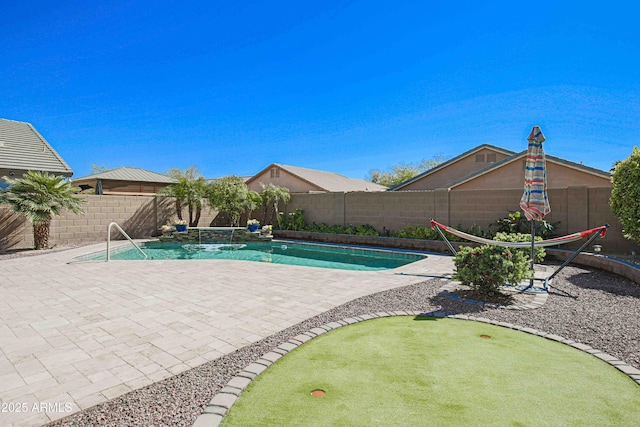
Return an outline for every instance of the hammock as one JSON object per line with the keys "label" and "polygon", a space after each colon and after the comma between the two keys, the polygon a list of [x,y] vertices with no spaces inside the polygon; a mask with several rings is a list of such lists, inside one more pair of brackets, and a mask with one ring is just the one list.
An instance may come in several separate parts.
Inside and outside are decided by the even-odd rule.
{"label": "hammock", "polygon": [[[568,243],[590,236],[588,240],[563,263],[556,270],[553,274],[544,279],[544,286],[543,290],[547,291],[551,281],[562,269],[576,258],[591,242],[599,236],[604,237],[609,226],[610,225],[606,224],[605,225],[591,229],[556,238],[534,242],[534,246],[542,247],[551,246]],[[531,242],[505,242],[487,239],[476,236],[460,231],[439,223],[432,219],[430,221],[431,228],[437,230],[455,257],[456,251],[443,232],[444,231],[473,242],[512,248],[531,248]],[[533,288],[533,277],[529,286],[524,290]]]}
{"label": "hammock", "polygon": [[[476,236],[460,231],[439,223],[431,218],[430,223],[432,229],[439,229],[450,233],[454,235],[473,242],[498,246],[513,248],[531,248],[531,242],[506,242],[488,239]],[[595,228],[580,232],[578,232],[564,236],[541,241],[534,242],[534,247],[545,247],[568,243],[585,238],[595,233],[600,232],[600,237],[605,237],[608,225],[604,225]]]}

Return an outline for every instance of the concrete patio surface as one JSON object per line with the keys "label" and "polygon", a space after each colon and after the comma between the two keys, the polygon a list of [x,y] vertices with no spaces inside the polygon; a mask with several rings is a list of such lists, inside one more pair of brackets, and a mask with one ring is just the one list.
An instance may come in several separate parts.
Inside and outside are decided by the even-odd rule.
{"label": "concrete patio surface", "polygon": [[431,277],[452,274],[453,258],[436,255],[394,270],[367,272],[336,270],[239,261],[206,260],[188,261],[75,261],[75,257],[104,249],[104,243],[67,250],[0,261],[0,420],[2,426],[39,426],[161,380],[217,358],[334,307],[364,295],[423,281]]}

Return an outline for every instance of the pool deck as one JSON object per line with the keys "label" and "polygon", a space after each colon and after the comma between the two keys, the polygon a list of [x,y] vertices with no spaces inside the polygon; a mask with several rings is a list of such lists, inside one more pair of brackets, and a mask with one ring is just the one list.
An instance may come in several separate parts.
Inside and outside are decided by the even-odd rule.
{"label": "pool deck", "polygon": [[0,401],[3,405],[0,420],[2,426],[39,426],[198,366],[346,302],[365,295],[451,274],[453,270],[453,257],[438,255],[393,270],[370,272],[348,271],[240,261],[208,260],[186,261],[75,261],[74,257],[105,249],[105,243],[67,250],[0,261]]}

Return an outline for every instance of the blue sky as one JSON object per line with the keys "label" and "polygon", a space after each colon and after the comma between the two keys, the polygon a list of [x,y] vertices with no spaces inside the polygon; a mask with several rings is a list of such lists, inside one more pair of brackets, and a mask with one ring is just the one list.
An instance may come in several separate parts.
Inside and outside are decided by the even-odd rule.
{"label": "blue sky", "polygon": [[424,1],[223,2],[219,1],[4,1],[0,41],[0,118],[31,122],[71,166],[77,178],[91,173],[91,164],[108,167],[135,166],[159,172],[196,165],[207,178],[229,175],[252,175],[274,162],[337,172],[355,178],[364,178],[370,170],[439,156],[453,157],[484,142],[515,151],[526,150],[526,138],[533,125],[540,125],[547,138],[545,150],[549,154],[608,171],[615,161],[628,157],[640,134],[640,35],[637,23],[640,7],[636,1],[540,1],[536,2]]}

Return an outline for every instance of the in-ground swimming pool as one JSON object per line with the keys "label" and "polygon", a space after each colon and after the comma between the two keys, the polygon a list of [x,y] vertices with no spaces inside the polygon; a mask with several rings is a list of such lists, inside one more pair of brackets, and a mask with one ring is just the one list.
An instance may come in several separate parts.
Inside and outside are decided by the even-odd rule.
{"label": "in-ground swimming pool", "polygon": [[[197,244],[187,244],[169,243],[153,241],[141,244],[141,249],[146,253],[149,260],[203,260],[208,259],[231,260],[241,260],[351,270],[369,271],[391,269],[399,267],[426,258],[426,255],[417,253],[359,248],[304,243],[284,241],[260,242],[250,242],[239,244],[223,244],[219,243]],[[111,250],[111,260],[144,260],[143,256],[132,246],[127,245]],[[81,257],[82,260],[106,260],[106,252],[102,252]]]}

